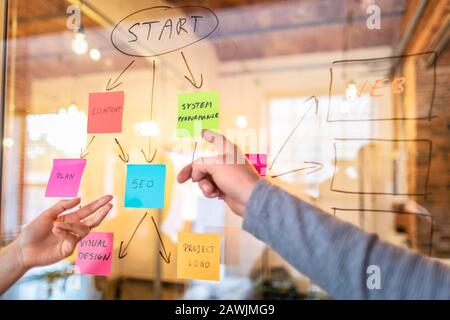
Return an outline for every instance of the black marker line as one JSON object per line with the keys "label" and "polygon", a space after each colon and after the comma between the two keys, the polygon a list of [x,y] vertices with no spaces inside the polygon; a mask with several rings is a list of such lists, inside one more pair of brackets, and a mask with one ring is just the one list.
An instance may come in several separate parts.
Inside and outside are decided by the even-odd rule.
{"label": "black marker line", "polygon": [[[378,58],[360,59],[342,60],[332,61],[330,69],[330,79],[328,97],[328,104],[327,117],[326,121],[330,123],[343,122],[384,121],[399,121],[426,120],[430,121],[438,116],[432,114],[435,99],[436,83],[437,83],[436,66],[438,53],[435,51],[426,51],[426,52],[411,54],[395,56],[390,56]],[[330,120],[331,102],[331,98],[333,79],[333,72],[332,67],[337,64],[370,62],[383,60],[396,59],[402,59],[417,56],[428,55],[433,54],[433,81],[432,94],[429,108],[428,109],[428,113],[426,116],[418,117],[400,117],[382,118],[360,119],[340,119]]]}
{"label": "black marker line", "polygon": [[382,60],[395,59],[399,59],[429,54],[434,54],[438,55],[436,51],[427,51],[418,53],[411,54],[392,56],[388,56],[376,58],[360,59],[359,59],[337,60],[332,62],[332,65],[340,63],[344,63],[351,62],[349,63],[358,62],[369,62]]}
{"label": "black marker line", "polygon": [[154,59],[152,62],[152,84],[151,97],[150,114],[150,120],[154,119],[153,118],[153,112],[154,94],[155,82],[156,64]]}
{"label": "black marker line", "polygon": [[164,251],[164,255],[160,250],[159,252],[163,260],[168,264],[170,263],[171,252],[168,256],[165,247],[160,234],[156,223],[153,217],[153,215],[151,218],[155,227],[157,234],[163,250]]}
{"label": "black marker line", "polygon": [[[135,57],[155,57],[163,55],[183,49],[192,45],[209,37],[216,32],[219,26],[219,19],[217,15],[210,9],[206,7],[202,6],[186,5],[188,6],[169,7],[171,6],[158,6],[141,9],[128,15],[117,23],[114,27],[110,35],[110,40],[112,45],[120,52],[125,55]],[[126,52],[117,45],[114,40],[114,33],[121,23],[125,21],[134,15],[146,11],[154,9],[163,9],[165,12],[172,9],[184,11],[187,9],[199,9],[197,8],[207,11],[215,21],[215,25],[210,32],[194,41],[180,47],[176,48],[163,52],[157,53],[143,54],[135,54]]]}
{"label": "black marker line", "polygon": [[118,258],[120,259],[124,258],[127,254],[126,252],[128,248],[138,229],[147,215],[147,213],[146,211],[144,215],[141,219],[136,227],[129,240],[127,244],[122,251],[123,241],[121,241],[119,251]]}
{"label": "black marker line", "polygon": [[80,154],[80,158],[82,158],[82,159],[86,157],[89,153],[88,151],[87,153],[87,151],[89,147],[92,143],[94,140],[96,136],[94,135],[91,139],[86,146],[85,150],[83,152],[83,147],[81,150]]}
{"label": "black marker line", "polygon": [[122,154],[120,156],[120,154],[118,155],[121,160],[125,163],[128,163],[129,161],[129,156],[128,152],[126,155],[125,153],[117,138],[114,138],[114,139],[116,143],[119,147]]}
{"label": "black marker line", "polygon": [[269,177],[274,178],[276,178],[290,174],[298,172],[303,171],[310,169],[314,169],[304,174],[311,174],[321,170],[324,166],[323,164],[316,162],[304,161],[305,164],[314,164],[314,166],[310,166],[301,168],[295,169],[282,173],[276,175],[272,175]]}
{"label": "black marker line", "polygon": [[332,207],[331,209],[335,211],[352,212],[356,212],[360,211],[369,212],[389,213],[408,214],[412,214],[420,216],[427,217],[431,219],[434,219],[431,214],[422,213],[418,212],[414,212],[399,210],[393,210],[373,209],[352,209],[344,208]]}
{"label": "black marker line", "polygon": [[308,98],[302,103],[307,103],[309,100],[314,99],[314,103],[310,106],[290,133],[285,141],[282,145],[278,152],[276,154],[269,168],[271,171],[274,166],[277,159],[289,141],[290,139],[309,113],[311,109],[315,106],[316,110],[316,115],[318,112],[318,101],[317,97],[313,96],[312,96]]}
{"label": "black marker line", "polygon": [[106,87],[106,91],[109,91],[114,89],[122,84],[122,82],[121,82],[117,84],[116,83],[123,74],[134,64],[135,60],[134,60],[130,62],[114,81],[111,85],[111,78],[110,78]]}
{"label": "black marker line", "polygon": [[[427,198],[427,197],[432,194],[428,192],[428,186],[430,177],[432,156],[432,141],[427,139],[389,139],[367,138],[335,138],[334,147],[334,169],[330,184],[330,191],[347,194],[351,194],[382,195],[405,196],[415,196]],[[393,142],[419,142],[428,144],[428,151],[427,155],[428,161],[427,172],[425,178],[424,189],[424,193],[399,193],[371,192],[367,192],[349,191],[337,189],[334,188],[334,183],[337,167],[337,154],[336,141],[370,141]]]}
{"label": "black marker line", "polygon": [[[155,79],[156,67],[155,60],[153,60],[152,65],[152,74],[153,72],[152,79],[151,99],[150,102],[150,121],[154,120],[153,119],[153,113],[154,97]],[[141,151],[147,163],[151,163],[153,162],[155,158],[157,153],[157,149],[156,148],[152,156],[150,156],[151,154],[152,136],[149,136],[149,140],[148,151],[149,158],[147,158],[147,157],[144,150],[142,148]]]}
{"label": "black marker line", "polygon": [[412,120],[428,120],[430,121],[435,118],[436,118],[440,117],[436,115],[430,115],[432,116],[415,117],[411,118],[407,117],[402,117],[384,118],[380,118],[360,119],[355,119],[335,120],[328,120],[326,121],[330,123],[347,122],[363,122],[384,121],[391,121]]}
{"label": "black marker line", "polygon": [[373,141],[392,142],[427,142],[425,143],[432,142],[428,139],[394,139],[376,138],[336,138],[333,140],[340,141]]}
{"label": "black marker line", "polygon": [[188,70],[191,78],[184,76],[191,84],[193,86],[198,89],[199,89],[202,87],[203,83],[203,76],[204,75],[200,74],[201,80],[200,78],[200,83],[197,85],[196,81],[194,76],[183,52],[182,50],[181,52],[181,56],[182,54],[183,59]]}

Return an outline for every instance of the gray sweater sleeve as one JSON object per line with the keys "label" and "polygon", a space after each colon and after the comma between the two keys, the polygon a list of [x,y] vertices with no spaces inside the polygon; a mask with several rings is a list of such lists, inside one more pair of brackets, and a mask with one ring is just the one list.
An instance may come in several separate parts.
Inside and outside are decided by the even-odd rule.
{"label": "gray sweater sleeve", "polygon": [[[264,181],[260,181],[256,186],[249,201],[243,225],[244,229],[269,245],[290,263],[323,289],[332,297],[338,299],[450,299],[450,268],[438,261],[381,241],[375,235],[367,234],[351,224],[341,221],[313,206]],[[381,288],[377,289],[367,283],[372,280],[373,273],[368,271],[369,265],[379,269]]]}

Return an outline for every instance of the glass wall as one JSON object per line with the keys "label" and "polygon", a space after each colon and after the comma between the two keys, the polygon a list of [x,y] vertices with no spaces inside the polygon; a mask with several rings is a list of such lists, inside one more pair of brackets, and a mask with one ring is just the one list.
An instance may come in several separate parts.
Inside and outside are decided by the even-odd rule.
{"label": "glass wall", "polygon": [[[410,20],[408,1],[389,0],[251,1],[45,0],[9,0],[7,4],[7,43],[3,105],[3,126],[1,234],[5,244],[16,236],[20,229],[58,200],[45,195],[54,159],[87,159],[79,191],[83,205],[106,193],[114,194],[114,208],[97,231],[114,233],[112,272],[108,277],[75,274],[73,266],[77,254],[61,264],[35,270],[5,295],[10,298],[65,299],[166,299],[325,298],[326,294],[264,244],[242,230],[242,221],[222,201],[204,199],[194,184],[178,185],[175,178],[178,171],[193,159],[214,152],[211,146],[194,137],[178,137],[177,132],[179,94],[218,92],[220,104],[218,129],[248,153],[268,155],[266,179],[333,214],[393,243],[427,253],[433,239],[425,236],[432,224],[426,201],[429,173],[415,164],[427,162],[427,144],[417,141],[420,123],[427,123],[435,91],[421,94],[423,110],[408,102],[416,93],[416,83],[433,73],[433,67],[423,67],[423,59],[435,59],[432,55],[384,58],[399,54],[403,34]],[[178,235],[181,231],[221,235],[220,281],[181,279],[177,273],[177,249]],[[125,208],[127,164],[166,164],[164,209]],[[88,125],[90,93],[124,92],[122,128],[116,133],[94,133]],[[127,242],[137,229],[125,258],[119,258],[121,242]],[[170,264],[161,259],[160,249],[172,254]],[[408,77],[402,65],[408,66],[414,76]],[[377,8],[381,10],[381,22],[377,21]],[[435,109],[434,116],[445,109]]]}

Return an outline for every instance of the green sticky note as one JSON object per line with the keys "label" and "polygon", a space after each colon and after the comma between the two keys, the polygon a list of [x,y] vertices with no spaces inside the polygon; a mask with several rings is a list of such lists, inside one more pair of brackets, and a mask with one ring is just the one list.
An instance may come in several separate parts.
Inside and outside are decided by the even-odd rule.
{"label": "green sticky note", "polygon": [[199,136],[203,129],[217,130],[219,121],[219,106],[220,102],[219,93],[215,91],[209,92],[182,93],[178,95],[178,111],[177,134],[178,137],[190,137]]}

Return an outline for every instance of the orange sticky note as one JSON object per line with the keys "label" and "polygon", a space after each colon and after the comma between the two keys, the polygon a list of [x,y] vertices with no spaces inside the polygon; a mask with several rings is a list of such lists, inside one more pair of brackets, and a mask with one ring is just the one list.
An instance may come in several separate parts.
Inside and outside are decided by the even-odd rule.
{"label": "orange sticky note", "polygon": [[116,92],[106,92],[90,93],[89,96],[88,132],[89,133],[118,133],[122,132],[122,124],[124,101],[124,91],[118,91]]}
{"label": "orange sticky note", "polygon": [[202,234],[182,232],[178,234],[177,255],[177,272],[178,278],[186,279],[209,280],[220,281],[220,257],[221,251],[220,234]]}

